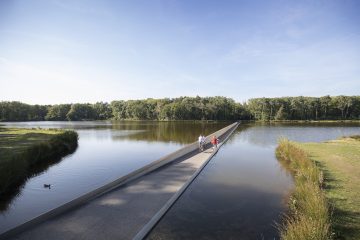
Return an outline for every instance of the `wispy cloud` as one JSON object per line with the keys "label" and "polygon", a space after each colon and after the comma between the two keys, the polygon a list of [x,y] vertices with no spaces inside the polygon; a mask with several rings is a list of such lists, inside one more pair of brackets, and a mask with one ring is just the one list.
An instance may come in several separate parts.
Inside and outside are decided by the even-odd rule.
{"label": "wispy cloud", "polygon": [[358,27],[359,17],[354,6],[358,6],[357,0],[349,0],[346,5],[337,1],[325,2],[243,1],[213,2],[206,4],[196,1],[140,1],[44,0],[12,5],[0,25],[0,78],[2,98],[47,103],[159,97],[170,97],[184,95],[225,95],[241,100],[251,97],[309,94],[350,94],[360,90],[360,32]]}

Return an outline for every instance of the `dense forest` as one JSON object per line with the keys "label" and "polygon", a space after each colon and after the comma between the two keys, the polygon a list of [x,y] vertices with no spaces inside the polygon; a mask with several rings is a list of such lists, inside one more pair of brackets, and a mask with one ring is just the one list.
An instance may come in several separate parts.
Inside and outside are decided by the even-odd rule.
{"label": "dense forest", "polygon": [[347,120],[360,119],[360,96],[338,96],[332,97],[328,96],[318,97],[305,97],[302,96],[298,97],[267,98],[258,98],[250,99],[247,103],[247,109],[250,113],[252,119],[265,121],[270,120]]}
{"label": "dense forest", "polygon": [[30,105],[15,101],[11,102],[0,102],[0,121],[40,121],[44,120],[55,121],[101,120],[112,119],[120,120],[124,119],[139,120],[259,120],[263,121],[280,120],[349,120],[360,119],[360,96],[341,96],[305,97],[255,98],[251,99],[244,103],[237,103],[232,98],[218,97],[185,97],[173,98],[118,101],[112,101],[111,103],[99,102],[92,104],[87,103],[83,104],[78,103],[72,104],[44,105]]}

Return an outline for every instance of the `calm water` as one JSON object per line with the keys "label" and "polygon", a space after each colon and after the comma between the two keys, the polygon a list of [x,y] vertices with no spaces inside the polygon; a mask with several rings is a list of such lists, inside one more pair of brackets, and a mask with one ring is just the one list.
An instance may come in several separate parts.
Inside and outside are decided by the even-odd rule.
{"label": "calm water", "polygon": [[242,124],[179,199],[161,220],[149,235],[147,239],[279,239],[275,224],[280,221],[281,214],[286,211],[286,198],[292,186],[292,177],[281,168],[275,157],[275,148],[279,137],[284,136],[293,140],[318,142],[337,138],[345,135],[360,134],[359,124]]}
{"label": "calm water", "polygon": [[[0,213],[0,233],[56,207],[92,190],[116,179],[178,149],[184,145],[196,141],[199,133],[209,134],[229,124],[230,123],[162,122],[47,122],[0,123],[8,127],[27,127],[58,128],[75,129],[79,135],[79,145],[75,153],[66,157],[60,162],[37,176],[30,179],[22,188],[19,195],[13,199],[5,211]],[[44,183],[52,184],[51,190],[43,188]]]}

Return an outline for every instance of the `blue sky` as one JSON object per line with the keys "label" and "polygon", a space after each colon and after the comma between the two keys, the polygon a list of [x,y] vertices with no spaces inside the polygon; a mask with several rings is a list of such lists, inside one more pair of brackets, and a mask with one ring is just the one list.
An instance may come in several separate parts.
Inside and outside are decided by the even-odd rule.
{"label": "blue sky", "polygon": [[241,102],[253,97],[342,95],[360,95],[360,1],[339,0],[277,1],[267,1],[153,0],[110,1],[68,0],[0,0],[0,100],[16,100],[28,103],[44,104],[103,101],[186,96],[227,96]]}

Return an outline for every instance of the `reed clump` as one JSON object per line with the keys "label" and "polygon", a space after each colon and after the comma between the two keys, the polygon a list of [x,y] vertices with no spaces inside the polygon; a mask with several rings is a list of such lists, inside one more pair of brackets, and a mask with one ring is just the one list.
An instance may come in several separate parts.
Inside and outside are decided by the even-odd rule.
{"label": "reed clump", "polygon": [[299,148],[296,144],[286,139],[280,139],[279,144],[276,150],[276,155],[281,164],[288,170],[291,172],[294,177],[295,187],[289,199],[289,212],[284,218],[283,224],[279,227],[281,239],[286,240],[325,240],[332,239],[331,226],[331,212],[323,190],[323,183],[324,179],[322,171],[316,166],[316,163],[311,160],[303,150]]}

